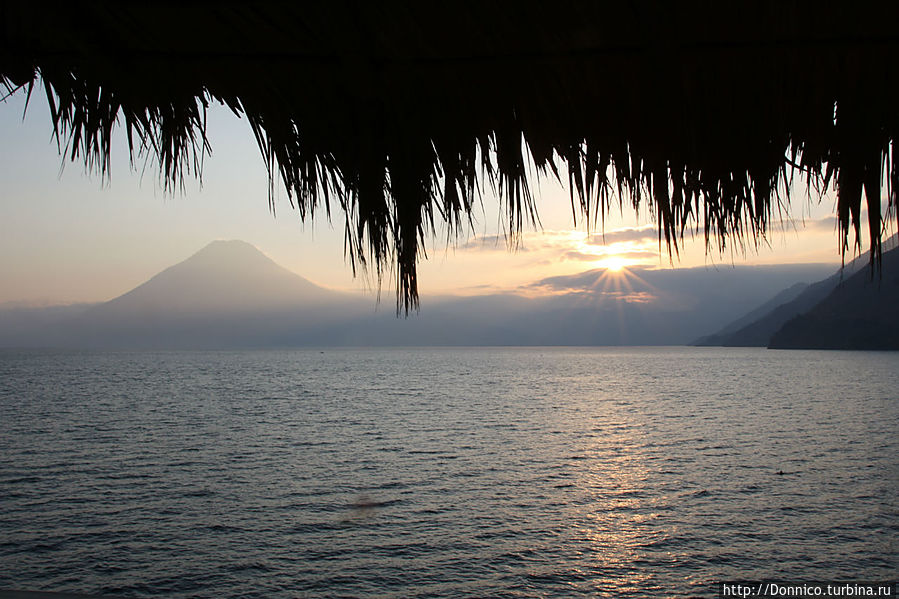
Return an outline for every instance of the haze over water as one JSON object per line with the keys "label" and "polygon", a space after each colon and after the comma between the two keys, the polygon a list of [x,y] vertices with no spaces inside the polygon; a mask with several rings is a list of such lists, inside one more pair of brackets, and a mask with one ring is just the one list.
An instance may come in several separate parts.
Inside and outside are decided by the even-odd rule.
{"label": "haze over water", "polygon": [[713,582],[730,579],[889,580],[897,571],[899,464],[899,354],[678,348],[482,348],[217,352],[0,352],[0,587],[151,597],[471,597],[669,596],[714,593]]}

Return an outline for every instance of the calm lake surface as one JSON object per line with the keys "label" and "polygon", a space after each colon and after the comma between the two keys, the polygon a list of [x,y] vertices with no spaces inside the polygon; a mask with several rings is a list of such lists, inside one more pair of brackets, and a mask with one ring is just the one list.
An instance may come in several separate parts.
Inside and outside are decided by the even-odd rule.
{"label": "calm lake surface", "polygon": [[524,597],[713,595],[719,579],[894,580],[899,554],[899,353],[818,352],[704,348],[455,348],[447,349],[212,352],[0,352],[0,589],[52,590],[136,597]]}

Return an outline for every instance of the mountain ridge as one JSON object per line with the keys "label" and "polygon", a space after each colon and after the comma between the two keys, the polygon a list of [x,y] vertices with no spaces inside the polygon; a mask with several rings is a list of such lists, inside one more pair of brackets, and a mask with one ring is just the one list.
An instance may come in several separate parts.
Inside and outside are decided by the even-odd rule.
{"label": "mountain ridge", "polygon": [[237,240],[218,240],[206,245],[186,259],[161,271],[140,285],[109,301],[96,305],[57,327],[55,338],[61,346],[132,348],[186,348],[261,347],[288,344],[307,331],[316,331],[341,318],[365,311],[362,302],[350,295],[323,288],[277,264],[250,243]]}
{"label": "mountain ridge", "polygon": [[296,307],[305,303],[321,303],[339,297],[343,294],[322,288],[277,264],[251,244],[238,240],[216,240],[205,246],[186,259],[161,271],[137,287],[92,309],[92,314],[101,311],[126,311],[136,309],[158,309],[190,312],[239,311],[247,309]]}
{"label": "mountain ridge", "polygon": [[896,309],[899,299],[899,248],[883,253],[880,276],[867,269],[861,270],[839,284],[824,298],[810,310],[791,319],[773,334],[767,346],[771,349],[831,349],[854,350],[899,350],[899,316]]}
{"label": "mountain ridge", "polygon": [[[846,281],[870,266],[869,257],[862,254],[841,267],[836,273],[816,282],[788,287],[763,304],[714,333],[697,338],[689,345],[698,346],[751,347],[768,347],[774,335],[780,331],[788,322],[812,310],[823,301]],[[899,235],[894,235],[884,242],[884,258],[899,249]],[[885,260],[881,265],[884,270],[889,271],[890,267]]]}

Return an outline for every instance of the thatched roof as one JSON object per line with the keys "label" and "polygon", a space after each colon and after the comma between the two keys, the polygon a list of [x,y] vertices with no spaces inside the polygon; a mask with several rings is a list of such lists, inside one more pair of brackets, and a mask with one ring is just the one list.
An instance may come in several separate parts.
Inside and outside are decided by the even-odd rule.
{"label": "thatched roof", "polygon": [[569,179],[575,216],[601,217],[613,200],[649,207],[673,250],[686,229],[703,231],[710,246],[758,242],[788,197],[785,193],[791,175],[807,177],[814,188],[836,182],[841,239],[845,252],[852,228],[858,236],[863,188],[866,196],[872,256],[876,261],[883,227],[879,198],[883,172],[889,173],[889,209],[896,207],[899,167],[892,146],[898,133],[899,3],[743,1],[523,2],[353,2],[346,0],[323,3],[287,2],[132,3],[124,2],[0,2],[0,73],[7,88],[43,86],[63,152],[104,172],[108,164],[112,129],[123,128],[133,149],[155,155],[168,185],[198,171],[205,150],[205,112],[209,102],[221,102],[249,120],[273,180],[281,179],[302,217],[337,206],[346,212],[346,243],[353,263],[371,264],[380,273],[394,264],[400,307],[417,304],[416,264],[437,218],[447,222],[451,231],[463,230],[485,184],[495,186],[505,203],[511,234],[536,215],[527,175],[529,158],[543,174]]}

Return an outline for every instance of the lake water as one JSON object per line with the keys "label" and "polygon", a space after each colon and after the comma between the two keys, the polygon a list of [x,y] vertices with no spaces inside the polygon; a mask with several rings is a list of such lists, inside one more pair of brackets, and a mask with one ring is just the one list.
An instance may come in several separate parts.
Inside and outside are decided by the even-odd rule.
{"label": "lake water", "polygon": [[227,352],[0,352],[0,587],[147,597],[524,597],[713,595],[715,581],[730,579],[885,580],[896,578],[899,547],[899,353],[781,352],[756,349],[680,348],[478,348]]}

